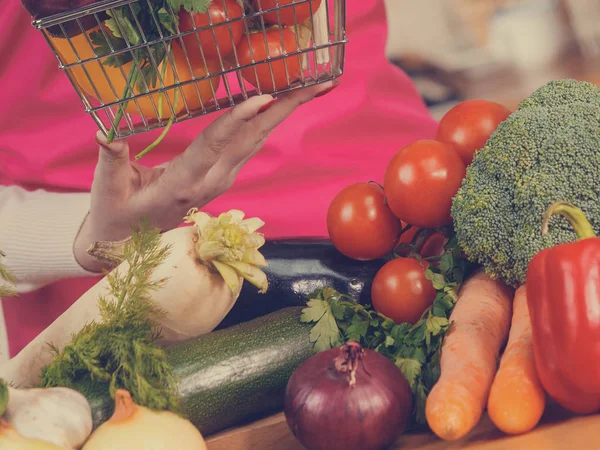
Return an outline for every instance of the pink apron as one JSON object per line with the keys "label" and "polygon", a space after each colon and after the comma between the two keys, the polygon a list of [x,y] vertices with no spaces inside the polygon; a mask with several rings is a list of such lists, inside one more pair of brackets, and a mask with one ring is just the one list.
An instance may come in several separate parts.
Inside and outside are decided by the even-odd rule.
{"label": "pink apron", "polygon": [[[384,0],[347,0],[348,39],[345,72],[337,89],[299,109],[272,134],[260,154],[246,165],[231,190],[203,209],[214,214],[234,208],[241,209],[249,216],[257,216],[267,222],[263,230],[268,238],[296,236],[326,236],[326,208],[334,195],[346,185],[357,181],[382,180],[386,164],[397,150],[412,140],[434,137],[435,124],[409,78],[386,60],[387,23]],[[57,192],[89,191],[97,158],[97,147],[94,142],[95,124],[87,115],[66,76],[57,69],[57,61],[40,33],[30,25],[31,19],[17,0],[4,3],[4,14],[0,15],[0,80],[0,185],[16,184],[29,189],[42,188]],[[65,310],[98,279],[85,278],[63,280],[21,297],[4,301],[11,353],[15,354]],[[176,155],[216,116],[211,115],[175,125],[161,146],[142,160],[148,165],[160,164]],[[130,138],[132,153],[146,146],[158,134],[147,134]]]}

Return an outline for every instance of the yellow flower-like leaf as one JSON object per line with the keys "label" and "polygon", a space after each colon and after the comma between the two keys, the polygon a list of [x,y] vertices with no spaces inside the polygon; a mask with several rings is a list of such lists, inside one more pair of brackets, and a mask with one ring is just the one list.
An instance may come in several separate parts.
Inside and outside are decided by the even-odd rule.
{"label": "yellow flower-like leaf", "polygon": [[193,208],[185,218],[185,223],[192,223],[197,232],[196,252],[199,259],[206,264],[212,264],[221,275],[231,290],[236,293],[239,288],[239,280],[240,276],[259,288],[261,293],[266,292],[268,283],[265,273],[258,267],[267,267],[267,262],[259,250],[265,243],[265,237],[258,231],[265,223],[258,218],[245,218],[245,214],[239,210],[231,210],[215,217]]}
{"label": "yellow flower-like leaf", "polygon": [[232,268],[229,264],[218,261],[212,261],[212,263],[219,273],[220,273],[230,290],[235,293],[239,291],[240,285],[238,272]]}
{"label": "yellow flower-like leaf", "polygon": [[268,281],[265,273],[254,265],[242,262],[235,261],[231,262],[228,262],[228,265],[237,271],[237,273],[259,289],[259,292],[262,293],[266,292],[268,285]]}

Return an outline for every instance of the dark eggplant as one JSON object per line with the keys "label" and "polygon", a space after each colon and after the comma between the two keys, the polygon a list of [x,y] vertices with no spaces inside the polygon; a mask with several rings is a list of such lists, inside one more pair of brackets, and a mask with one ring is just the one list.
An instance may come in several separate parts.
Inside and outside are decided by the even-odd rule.
{"label": "dark eggplant", "polygon": [[388,259],[380,259],[369,261],[361,261],[350,259],[339,253],[328,238],[268,240],[260,250],[267,261],[268,267],[264,269],[269,282],[268,292],[264,294],[258,293],[256,287],[244,281],[241,293],[235,305],[219,326],[223,328],[253,319],[290,306],[302,306],[306,304],[307,297],[317,289],[329,286],[342,293],[348,294],[363,304],[370,302],[371,283],[375,275]]}
{"label": "dark eggplant", "polygon": [[[45,18],[59,14],[62,14],[100,2],[101,0],[21,0],[22,5],[35,20]],[[82,33],[82,27],[85,32],[99,24],[94,15],[89,15],[81,18],[63,23],[64,33],[58,25],[50,27],[46,30],[55,37],[73,37]],[[104,20],[109,17],[103,12],[97,15],[100,21]],[[80,27],[77,21],[80,23]]]}

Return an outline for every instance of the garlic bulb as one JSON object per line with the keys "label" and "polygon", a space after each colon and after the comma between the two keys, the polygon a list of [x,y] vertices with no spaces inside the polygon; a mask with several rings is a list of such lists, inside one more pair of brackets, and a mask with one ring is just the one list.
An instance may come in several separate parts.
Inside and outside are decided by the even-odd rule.
{"label": "garlic bulb", "polygon": [[36,439],[51,443],[64,448],[79,449],[91,433],[93,424],[91,408],[86,398],[77,391],[62,387],[27,389],[13,389],[0,382],[0,397],[3,390],[8,393],[8,402],[4,415],[4,420],[11,424],[19,434],[25,438]]}
{"label": "garlic bulb", "polygon": [[206,444],[200,432],[187,420],[169,411],[155,411],[136,405],[128,391],[120,389],[115,392],[115,410],[112,417],[94,431],[84,446],[83,450],[171,450],[207,450]]}
{"label": "garlic bulb", "polygon": [[54,444],[36,439],[26,438],[19,434],[14,427],[3,419],[0,418],[0,449],[5,450],[66,450],[66,447],[60,447]]}

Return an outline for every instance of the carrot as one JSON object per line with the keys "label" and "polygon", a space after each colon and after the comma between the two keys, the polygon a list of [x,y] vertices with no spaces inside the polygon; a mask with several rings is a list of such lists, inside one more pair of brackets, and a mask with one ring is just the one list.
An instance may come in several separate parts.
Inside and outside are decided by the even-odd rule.
{"label": "carrot", "polygon": [[509,434],[520,434],[531,430],[537,425],[545,409],[546,398],[536,370],[533,352],[532,329],[527,302],[526,289],[524,285],[517,289],[514,300],[512,323],[507,345],[501,360],[499,368],[492,385],[488,402],[488,413],[493,423],[502,431]]}
{"label": "carrot", "polygon": [[513,290],[502,283],[491,279],[481,270],[465,282],[459,294],[458,300],[450,318],[452,325],[444,340],[441,351],[440,378],[430,392],[426,402],[426,419],[431,429],[440,438],[446,440],[457,440],[469,433],[478,423],[483,413],[496,370],[499,353],[507,338],[511,316]]}

